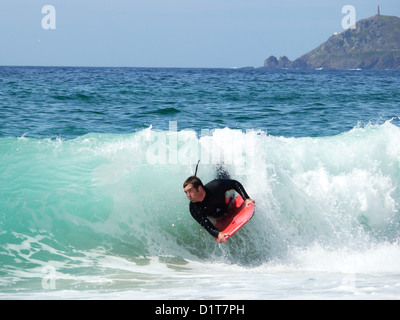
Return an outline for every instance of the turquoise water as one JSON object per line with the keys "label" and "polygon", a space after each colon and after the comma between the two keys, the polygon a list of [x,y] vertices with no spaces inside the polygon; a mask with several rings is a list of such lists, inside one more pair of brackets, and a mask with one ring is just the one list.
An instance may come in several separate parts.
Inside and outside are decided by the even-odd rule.
{"label": "turquoise water", "polygon": [[[400,298],[400,189],[399,73],[387,71],[288,71],[208,69],[62,68],[0,67],[0,298],[22,298],[234,299],[338,298],[359,299]],[[182,182],[191,174],[198,159],[202,159],[198,175],[206,182],[214,177],[216,165],[222,161],[233,177],[241,181],[257,204],[255,216],[242,230],[224,245],[217,243],[190,216],[186,197],[182,191]]]}

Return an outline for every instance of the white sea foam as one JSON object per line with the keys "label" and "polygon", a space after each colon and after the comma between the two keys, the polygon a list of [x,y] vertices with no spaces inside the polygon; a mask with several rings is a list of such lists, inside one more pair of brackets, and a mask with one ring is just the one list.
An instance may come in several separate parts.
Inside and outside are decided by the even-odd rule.
{"label": "white sea foam", "polygon": [[[314,138],[293,138],[275,137],[259,131],[243,132],[226,128],[202,135],[192,131],[155,132],[150,128],[131,135],[89,135],[70,141],[35,140],[30,138],[1,140],[1,160],[9,165],[0,169],[2,173],[0,206],[1,210],[0,250],[2,275],[0,297],[68,298],[244,298],[399,298],[400,250],[399,182],[400,174],[400,129],[389,121],[382,125],[359,127],[337,136]],[[205,183],[215,177],[215,160],[222,160],[233,178],[240,180],[252,198],[256,200],[256,212],[254,218],[224,245],[218,244],[189,216],[187,200],[182,191],[182,183],[193,171],[197,159],[206,155],[210,161],[201,162],[198,174]],[[41,285],[46,266],[54,266],[56,291],[44,290]],[[197,151],[206,150],[196,154],[189,149],[194,141]],[[153,163],[148,156],[152,154],[162,157]],[[177,156],[175,164],[169,161],[171,154]],[[237,149],[234,141],[242,144]]]}

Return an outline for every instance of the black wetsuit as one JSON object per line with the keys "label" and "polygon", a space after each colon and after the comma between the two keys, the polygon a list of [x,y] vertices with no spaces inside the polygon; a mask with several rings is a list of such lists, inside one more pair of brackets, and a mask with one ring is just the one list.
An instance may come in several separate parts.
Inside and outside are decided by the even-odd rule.
{"label": "black wetsuit", "polygon": [[242,185],[238,181],[229,179],[217,179],[210,182],[203,187],[206,193],[204,200],[202,202],[190,203],[190,212],[194,219],[214,237],[218,237],[220,231],[214,226],[208,218],[208,216],[215,217],[219,217],[227,212],[227,205],[225,201],[225,193],[230,190],[234,190],[241,195],[244,200],[249,199],[249,197]]}

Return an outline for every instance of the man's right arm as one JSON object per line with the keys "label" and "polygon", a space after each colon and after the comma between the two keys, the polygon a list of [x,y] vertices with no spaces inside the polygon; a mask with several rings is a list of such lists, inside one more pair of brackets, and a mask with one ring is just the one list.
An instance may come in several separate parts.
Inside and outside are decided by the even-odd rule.
{"label": "man's right arm", "polygon": [[220,232],[220,230],[215,227],[207,217],[204,213],[201,212],[200,208],[196,207],[195,206],[191,204],[190,207],[190,212],[193,218],[214,237],[217,238]]}

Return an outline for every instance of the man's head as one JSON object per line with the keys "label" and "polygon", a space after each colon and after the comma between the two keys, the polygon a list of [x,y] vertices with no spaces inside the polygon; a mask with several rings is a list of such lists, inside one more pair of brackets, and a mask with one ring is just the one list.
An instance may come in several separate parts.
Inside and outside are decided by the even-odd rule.
{"label": "man's head", "polygon": [[191,176],[185,181],[183,185],[184,191],[188,199],[192,202],[198,202],[203,200],[204,198],[204,187],[202,182],[199,178],[195,176]]}

